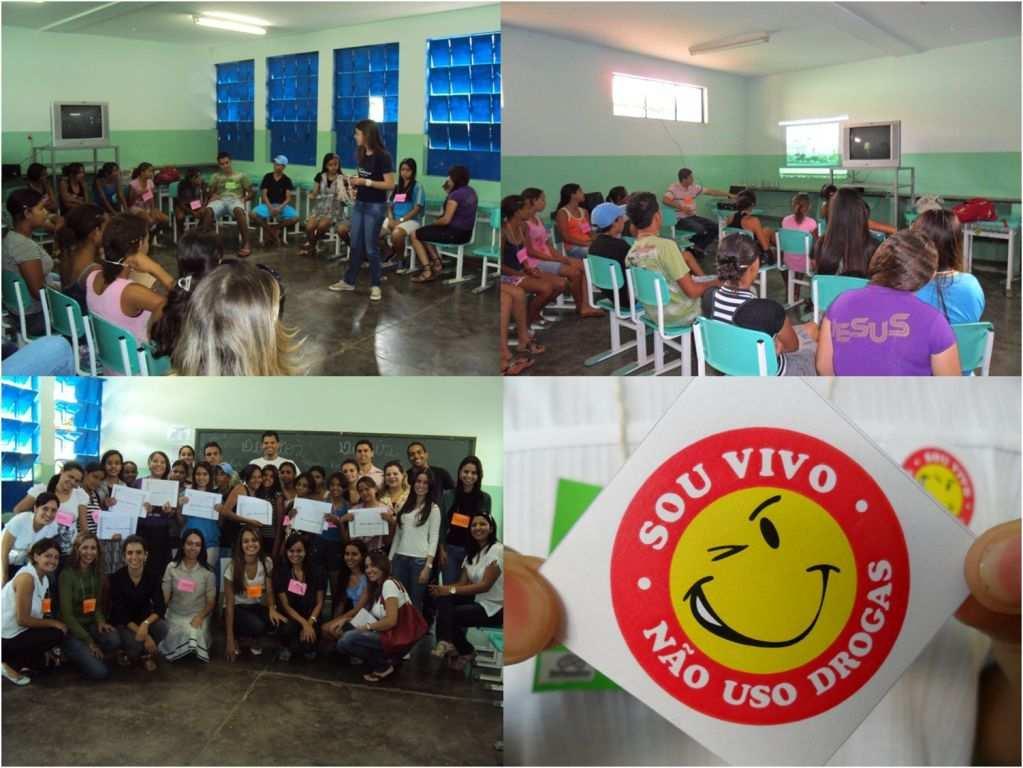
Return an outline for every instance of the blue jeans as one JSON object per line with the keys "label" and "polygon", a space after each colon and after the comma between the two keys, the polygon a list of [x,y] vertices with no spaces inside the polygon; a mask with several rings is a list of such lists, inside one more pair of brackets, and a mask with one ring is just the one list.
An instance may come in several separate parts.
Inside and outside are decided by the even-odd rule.
{"label": "blue jeans", "polygon": [[461,567],[466,555],[466,549],[457,545],[446,544],[447,564],[443,572],[444,584],[449,585],[457,582],[461,574]]}
{"label": "blue jeans", "polygon": [[[4,359],[3,362],[4,372],[9,375],[37,375],[42,376],[75,375],[75,364],[72,345],[62,336],[55,335],[36,339]],[[29,333],[33,332],[29,323]],[[40,325],[42,315],[39,313]]]}
{"label": "blue jeans", "polygon": [[[63,652],[79,669],[86,678],[97,681],[106,680],[110,675],[110,668],[103,659],[96,658],[89,650],[89,645],[75,637],[69,632],[63,643]],[[121,648],[121,639],[119,634],[116,630],[108,632],[100,632],[94,623],[87,626],[88,633],[101,650],[107,655]]]}
{"label": "blue jeans", "polygon": [[368,256],[371,275],[371,285],[379,287],[381,280],[381,264],[378,243],[379,233],[383,222],[386,217],[386,204],[356,201],[352,209],[350,239],[350,263],[343,280],[350,285],[355,285],[363,262]]}
{"label": "blue jeans", "polygon": [[404,586],[416,608],[422,611],[423,607],[423,598],[426,586],[418,581],[419,574],[426,564],[426,558],[415,558],[399,554],[394,557],[391,564],[391,575],[395,578]]}
{"label": "blue jeans", "polygon": [[382,671],[393,664],[393,660],[383,649],[380,633],[370,630],[355,629],[345,632],[336,644],[336,652],[362,659],[368,663],[372,671]]}
{"label": "blue jeans", "polygon": [[[127,654],[130,659],[135,660],[146,654],[145,645],[136,639],[136,633],[129,629],[126,625],[118,626],[121,647]],[[164,618],[156,621],[149,625],[148,635],[158,645],[167,635],[169,628]]]}

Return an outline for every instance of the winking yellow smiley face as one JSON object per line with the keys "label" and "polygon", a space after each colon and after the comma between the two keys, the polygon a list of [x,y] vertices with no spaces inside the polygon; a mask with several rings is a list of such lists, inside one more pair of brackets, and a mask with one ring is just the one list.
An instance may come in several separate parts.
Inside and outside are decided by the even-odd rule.
{"label": "winking yellow smiley face", "polygon": [[914,477],[929,494],[952,514],[957,517],[961,516],[964,500],[963,488],[955,474],[951,469],[940,464],[934,463],[932,464],[925,464],[916,471]]}
{"label": "winking yellow smiley face", "polygon": [[855,600],[857,579],[854,554],[842,528],[822,506],[796,491],[760,486],[735,491],[713,501],[684,529],[673,554],[669,577],[672,603],[679,621],[692,643],[723,667],[767,675],[799,667],[824,652],[846,625]]}

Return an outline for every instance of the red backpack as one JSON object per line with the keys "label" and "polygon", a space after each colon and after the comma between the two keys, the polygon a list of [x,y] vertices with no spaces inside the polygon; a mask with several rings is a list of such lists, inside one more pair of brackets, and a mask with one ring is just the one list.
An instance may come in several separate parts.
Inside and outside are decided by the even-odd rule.
{"label": "red backpack", "polygon": [[991,201],[983,198],[973,198],[962,203],[954,207],[953,211],[961,223],[965,223],[979,221],[992,221],[996,219],[995,207]]}
{"label": "red backpack", "polygon": [[181,174],[175,166],[169,166],[161,169],[159,173],[154,178],[155,185],[167,185],[181,180]]}

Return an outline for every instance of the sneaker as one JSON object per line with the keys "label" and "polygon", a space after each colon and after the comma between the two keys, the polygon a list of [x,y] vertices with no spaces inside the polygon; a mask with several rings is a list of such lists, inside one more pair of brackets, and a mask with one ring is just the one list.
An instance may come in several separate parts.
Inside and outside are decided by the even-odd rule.
{"label": "sneaker", "polygon": [[380,301],[382,298],[382,294],[380,286],[373,286],[370,291],[370,295],[369,297],[371,301]]}
{"label": "sneaker", "polygon": [[342,279],[328,286],[328,290],[336,292],[346,292],[355,291],[355,286],[349,284]]}
{"label": "sneaker", "polygon": [[14,671],[5,664],[1,668],[3,677],[18,686],[26,686],[32,681],[28,676]]}
{"label": "sneaker", "polygon": [[263,653],[263,649],[258,646],[253,646],[249,648],[250,655],[255,656],[261,656]]}

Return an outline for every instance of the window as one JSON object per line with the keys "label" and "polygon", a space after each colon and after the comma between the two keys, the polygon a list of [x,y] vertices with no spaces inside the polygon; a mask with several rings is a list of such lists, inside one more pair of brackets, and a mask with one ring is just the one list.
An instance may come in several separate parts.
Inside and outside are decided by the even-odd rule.
{"label": "window", "polygon": [[39,459],[39,377],[21,376],[4,376],[2,383],[2,442],[0,448],[2,462],[3,506],[5,512],[11,511],[32,485],[34,466]]}
{"label": "window", "polygon": [[375,45],[335,50],[334,124],[336,151],[341,158],[342,165],[350,168],[356,165],[356,149],[353,137],[355,123],[368,117],[378,123],[384,145],[397,164],[398,87],[399,79],[399,43]]}
{"label": "window", "polygon": [[235,159],[253,161],[254,152],[254,60],[216,64],[216,91],[218,151],[226,151]]}
{"label": "window", "polygon": [[318,52],[271,57],[267,58],[267,127],[270,132],[270,158],[283,154],[288,157],[289,163],[316,166],[316,151],[318,92]]}
{"label": "window", "polygon": [[642,118],[701,123],[708,123],[706,105],[707,89],[703,87],[614,73],[612,83],[613,111],[614,116]]}
{"label": "window", "polygon": [[54,457],[57,462],[72,460],[83,464],[98,460],[99,452],[102,401],[102,380],[82,377],[55,377],[54,383]]}
{"label": "window", "polygon": [[500,179],[501,75],[500,32],[459,37],[429,40],[427,58],[427,105],[426,130],[428,137],[427,172],[432,175],[446,176],[449,167],[458,164],[468,166],[472,179],[496,181]]}

